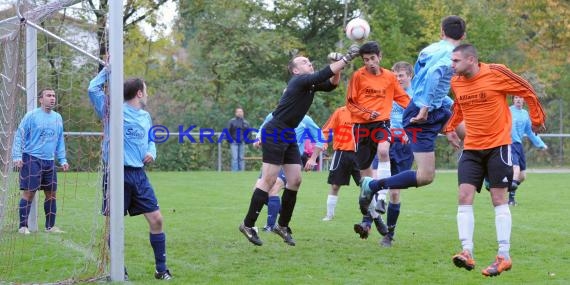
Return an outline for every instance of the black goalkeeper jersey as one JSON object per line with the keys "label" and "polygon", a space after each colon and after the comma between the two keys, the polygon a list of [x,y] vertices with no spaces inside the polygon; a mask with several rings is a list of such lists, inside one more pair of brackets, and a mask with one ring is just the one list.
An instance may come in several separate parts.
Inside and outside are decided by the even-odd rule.
{"label": "black goalkeeper jersey", "polygon": [[332,84],[329,79],[334,75],[329,65],[324,68],[311,74],[305,74],[293,76],[289,81],[286,89],[279,101],[278,105],[273,113],[273,120],[276,120],[290,128],[296,128],[308,111],[313,101],[314,97],[316,91],[324,91],[328,92],[334,90],[337,86]]}

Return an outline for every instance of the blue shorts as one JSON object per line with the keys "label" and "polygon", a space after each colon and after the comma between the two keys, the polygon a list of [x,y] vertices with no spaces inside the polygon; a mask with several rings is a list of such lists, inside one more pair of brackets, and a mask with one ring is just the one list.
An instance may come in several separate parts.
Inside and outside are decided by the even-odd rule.
{"label": "blue shorts", "polygon": [[522,144],[517,142],[513,142],[511,145],[511,149],[512,161],[513,165],[519,166],[521,171],[527,170],[526,169],[526,158],[524,153],[524,149]]}
{"label": "blue shorts", "polygon": [[[143,168],[124,166],[124,215],[136,216],[141,214],[150,213],[159,210],[158,202],[153,189],[149,181]],[[105,216],[109,214],[108,201],[108,171],[105,171],[103,178],[103,203],[102,212]]]}
{"label": "blue shorts", "polygon": [[57,191],[57,172],[54,160],[43,160],[25,153],[22,156],[23,165],[20,171],[20,190],[37,191],[37,190],[52,191]]}
{"label": "blue shorts", "polygon": [[414,158],[411,148],[410,144],[404,144],[399,141],[400,140],[396,140],[391,144],[389,152],[391,169],[391,175],[395,175],[401,172],[411,170]]}
{"label": "blue shorts", "polygon": [[434,109],[428,113],[428,118],[426,122],[421,124],[414,123],[410,123],[410,119],[414,117],[418,114],[420,109],[414,103],[410,103],[403,113],[403,125],[408,137],[409,137],[411,148],[413,152],[433,152],[435,149],[435,142],[439,133],[445,125],[451,116],[451,112],[445,108]]}
{"label": "blue shorts", "polygon": [[[282,180],[284,185],[286,185],[286,179],[283,168],[281,168],[278,174],[277,178]],[[262,176],[262,172],[261,171],[258,178],[259,180]]]}

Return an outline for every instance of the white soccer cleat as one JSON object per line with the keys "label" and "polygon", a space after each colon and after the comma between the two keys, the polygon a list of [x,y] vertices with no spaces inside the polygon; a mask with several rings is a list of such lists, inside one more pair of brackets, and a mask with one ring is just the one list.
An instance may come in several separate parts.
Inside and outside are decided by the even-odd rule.
{"label": "white soccer cleat", "polygon": [[329,221],[333,220],[334,217],[332,216],[327,216],[329,215],[325,216],[322,220],[323,221]]}
{"label": "white soccer cleat", "polygon": [[28,228],[29,227],[21,227],[18,231],[18,233],[26,235],[32,234],[31,233]]}

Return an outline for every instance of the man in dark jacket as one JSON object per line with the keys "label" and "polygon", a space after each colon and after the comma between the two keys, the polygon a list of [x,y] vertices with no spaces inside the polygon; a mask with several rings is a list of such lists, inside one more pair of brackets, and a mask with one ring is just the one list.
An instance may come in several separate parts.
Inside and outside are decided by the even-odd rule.
{"label": "man in dark jacket", "polygon": [[248,121],[244,119],[244,113],[243,108],[239,107],[235,109],[235,117],[229,120],[227,127],[232,139],[231,144],[230,142],[232,159],[231,162],[231,171],[241,171],[245,170],[245,164],[244,155],[245,147],[244,143],[246,139],[243,135],[246,130],[250,128],[250,125]]}

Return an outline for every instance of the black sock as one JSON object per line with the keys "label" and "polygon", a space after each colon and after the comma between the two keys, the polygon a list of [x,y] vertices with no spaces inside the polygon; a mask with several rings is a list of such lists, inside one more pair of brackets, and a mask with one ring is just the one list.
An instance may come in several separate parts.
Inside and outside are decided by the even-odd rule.
{"label": "black sock", "polygon": [[278,225],[284,227],[288,227],[290,221],[292,217],[293,211],[296,203],[297,191],[295,191],[285,188],[285,189],[282,196],[281,203],[281,210],[278,222]]}
{"label": "black sock", "polygon": [[248,212],[244,220],[244,225],[247,227],[251,227],[255,226],[255,223],[258,217],[261,210],[268,199],[268,193],[256,187],[252,195]]}

